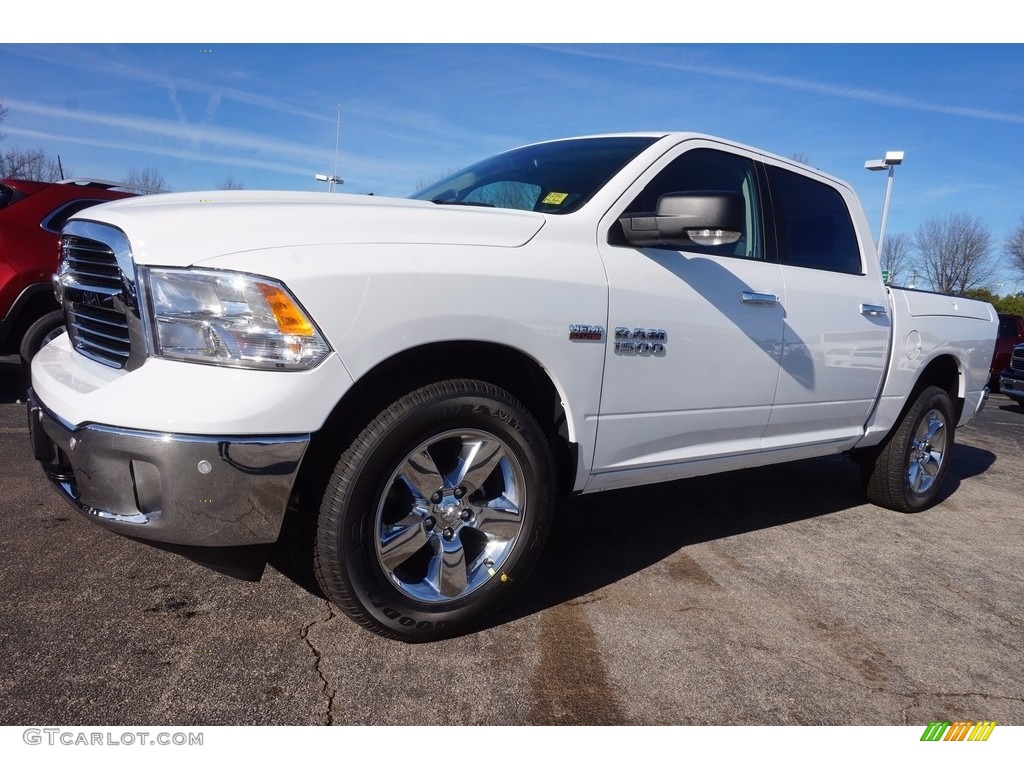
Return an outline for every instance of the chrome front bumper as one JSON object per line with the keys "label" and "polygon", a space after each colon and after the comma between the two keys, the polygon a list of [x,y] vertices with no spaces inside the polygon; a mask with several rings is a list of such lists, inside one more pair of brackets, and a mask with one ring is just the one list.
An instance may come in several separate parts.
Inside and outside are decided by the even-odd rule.
{"label": "chrome front bumper", "polygon": [[1024,397],[1024,377],[1020,378],[1012,378],[1004,371],[1000,379],[1000,390],[1002,393],[1015,398]]}
{"label": "chrome front bumper", "polygon": [[278,537],[299,466],[310,439],[310,434],[275,436],[203,436],[150,432],[92,424],[75,428],[66,424],[44,406],[30,389],[28,401],[29,428],[34,455],[63,496],[92,521],[124,535],[167,543],[196,546],[229,546],[271,543]]}

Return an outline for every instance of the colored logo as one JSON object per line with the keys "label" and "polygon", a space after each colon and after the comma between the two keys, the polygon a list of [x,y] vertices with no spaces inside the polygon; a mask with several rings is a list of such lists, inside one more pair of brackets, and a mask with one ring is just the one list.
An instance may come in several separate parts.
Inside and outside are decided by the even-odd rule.
{"label": "colored logo", "polygon": [[921,741],[987,741],[997,723],[993,721],[980,721],[976,723],[972,721],[931,721],[921,736]]}

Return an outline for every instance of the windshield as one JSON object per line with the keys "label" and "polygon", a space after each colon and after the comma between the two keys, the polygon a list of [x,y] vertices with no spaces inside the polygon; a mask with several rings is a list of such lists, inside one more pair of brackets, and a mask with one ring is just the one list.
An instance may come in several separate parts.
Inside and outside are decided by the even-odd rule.
{"label": "windshield", "polygon": [[413,195],[413,199],[428,200],[439,204],[470,205],[527,210],[559,214],[572,212],[584,204],[622,167],[655,141],[654,137],[603,137],[563,140],[534,145],[508,151],[471,166],[433,184]]}

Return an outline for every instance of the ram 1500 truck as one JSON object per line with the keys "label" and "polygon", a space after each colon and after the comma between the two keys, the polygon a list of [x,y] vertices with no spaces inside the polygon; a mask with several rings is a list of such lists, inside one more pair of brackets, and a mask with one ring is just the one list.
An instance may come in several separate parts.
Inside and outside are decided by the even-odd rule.
{"label": "ram 1500 truck", "polygon": [[644,133],[551,141],[514,149],[453,174],[406,199],[309,193],[245,192],[179,193],[121,201],[82,211],[64,228],[56,288],[69,328],[34,358],[29,408],[33,448],[51,481],[79,510],[99,524],[128,536],[183,545],[227,546],[274,542],[287,514],[305,516],[315,527],[309,554],[324,592],[357,623],[386,636],[417,642],[461,632],[493,611],[536,563],[561,494],[594,492],[830,454],[849,454],[860,462],[869,500],[908,513],[933,505],[949,465],[955,430],[982,408],[998,323],[987,303],[885,287],[863,210],[848,184],[795,162],[717,138],[689,133]]}

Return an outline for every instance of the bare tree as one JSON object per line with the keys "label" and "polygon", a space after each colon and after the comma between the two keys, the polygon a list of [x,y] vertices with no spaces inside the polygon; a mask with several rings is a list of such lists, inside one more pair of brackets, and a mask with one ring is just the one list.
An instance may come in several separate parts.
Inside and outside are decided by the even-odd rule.
{"label": "bare tree", "polygon": [[895,285],[901,285],[912,265],[912,240],[909,234],[903,233],[889,234],[885,239],[880,256],[881,268],[889,271],[889,283]]}
{"label": "bare tree", "polygon": [[240,182],[235,180],[231,174],[225,176],[223,180],[217,184],[216,188],[220,190],[239,190],[244,189],[244,185]]}
{"label": "bare tree", "polygon": [[810,165],[810,157],[805,152],[801,151],[796,151],[790,155],[790,159],[802,164],[806,165]]}
{"label": "bare tree", "polygon": [[926,221],[917,228],[914,237],[914,243],[919,255],[922,271],[934,290],[946,294],[962,295],[970,289],[988,287],[993,282],[997,267],[992,255],[993,243],[991,235],[985,224],[977,217],[966,214],[951,214],[944,218],[933,218]]}
{"label": "bare tree", "polygon": [[1016,228],[1007,239],[1004,246],[1006,254],[1009,258],[1011,267],[1024,279],[1024,216]]}
{"label": "bare tree", "polygon": [[[56,181],[62,178],[58,162],[54,159],[49,157],[43,149],[30,150],[22,150],[15,148],[11,148],[0,154],[0,177],[7,178],[16,178],[43,181]],[[0,123],[4,122],[8,113],[8,108],[0,101]],[[0,140],[5,139],[5,134],[0,133]]]}
{"label": "bare tree", "polygon": [[11,148],[0,154],[0,177],[26,179],[41,181],[59,181],[62,177],[57,159],[50,157],[43,149],[27,150]]}
{"label": "bare tree", "polygon": [[123,186],[132,191],[142,194],[149,194],[155,192],[168,191],[169,189],[162,175],[156,168],[148,167],[141,169],[132,167],[123,179]]}

